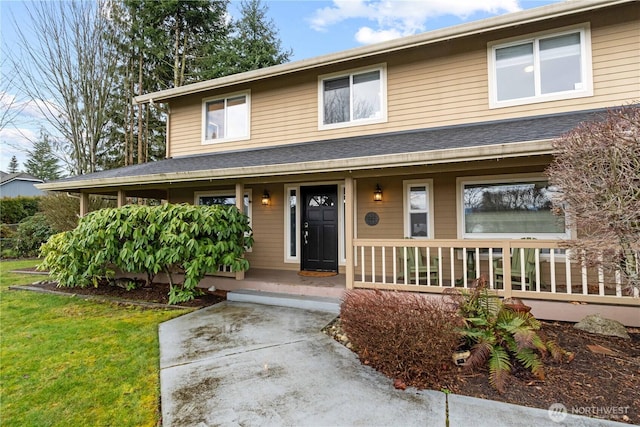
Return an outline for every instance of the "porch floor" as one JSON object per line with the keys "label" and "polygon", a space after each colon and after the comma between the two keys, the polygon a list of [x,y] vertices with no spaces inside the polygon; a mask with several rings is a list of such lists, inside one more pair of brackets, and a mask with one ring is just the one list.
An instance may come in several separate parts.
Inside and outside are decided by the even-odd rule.
{"label": "porch floor", "polygon": [[341,299],[346,288],[346,278],[344,274],[327,277],[316,277],[300,276],[297,271],[262,269],[251,268],[245,275],[244,280],[217,276],[208,276],[200,282],[199,287],[208,288],[212,286],[220,290],[233,291],[243,289],[300,295],[327,297]]}

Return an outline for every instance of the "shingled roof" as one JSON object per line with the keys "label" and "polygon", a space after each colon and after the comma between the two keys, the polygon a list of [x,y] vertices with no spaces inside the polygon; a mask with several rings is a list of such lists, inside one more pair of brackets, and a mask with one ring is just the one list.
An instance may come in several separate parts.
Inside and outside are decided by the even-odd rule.
{"label": "shingled roof", "polygon": [[[257,176],[253,168],[260,167],[264,175],[277,175],[285,167],[290,174],[293,166],[300,173],[306,172],[305,163],[330,162],[333,170],[340,170],[339,161],[349,160],[342,170],[397,166],[389,163],[391,156],[402,158],[403,165],[418,164],[429,164],[429,156],[444,150],[456,150],[461,160],[465,158],[465,150],[480,147],[539,141],[549,141],[562,135],[582,122],[599,118],[605,109],[584,111],[434,128],[318,141],[262,148],[174,158],[67,178],[38,186],[43,189],[85,188],[90,180],[99,187],[108,187],[126,183],[134,183],[136,177],[150,177],[145,182],[160,182],[164,179],[185,181],[203,179],[209,171],[212,177],[231,177],[224,172],[234,170],[234,177],[241,177],[243,170],[253,170],[251,176]],[[198,178],[190,179],[185,176],[198,173]],[[548,143],[544,148],[547,154],[550,150]]]}

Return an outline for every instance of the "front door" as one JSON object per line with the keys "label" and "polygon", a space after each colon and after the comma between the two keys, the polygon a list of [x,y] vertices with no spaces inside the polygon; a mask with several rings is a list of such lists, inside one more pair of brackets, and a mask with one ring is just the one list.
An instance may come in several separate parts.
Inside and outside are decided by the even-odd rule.
{"label": "front door", "polygon": [[303,204],[301,235],[302,251],[302,260],[301,264],[302,270],[313,271],[338,271],[338,207],[337,186],[324,186],[302,187],[301,192]]}

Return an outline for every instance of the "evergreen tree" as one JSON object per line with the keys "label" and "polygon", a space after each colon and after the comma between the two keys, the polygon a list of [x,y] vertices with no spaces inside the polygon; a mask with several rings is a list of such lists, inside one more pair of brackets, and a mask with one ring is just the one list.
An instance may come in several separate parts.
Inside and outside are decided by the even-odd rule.
{"label": "evergreen tree", "polygon": [[8,173],[18,173],[19,171],[19,165],[16,156],[12,156],[12,157],[8,166]]}
{"label": "evergreen tree", "polygon": [[110,106],[112,122],[109,130],[113,148],[105,154],[109,162],[115,166],[146,162],[165,157],[165,111],[163,105],[136,105],[133,101],[134,97],[144,94],[207,79],[204,74],[202,61],[212,45],[224,44],[229,31],[226,19],[228,0],[195,0],[191,1],[177,0],[122,0],[112,3],[113,33],[117,35],[117,48],[121,59],[118,65],[117,77],[119,85],[119,95],[112,100]]}
{"label": "evergreen tree", "polygon": [[46,181],[56,180],[60,178],[60,173],[58,159],[54,156],[48,134],[43,130],[41,130],[39,140],[34,143],[33,149],[29,151],[28,157],[24,165],[25,167],[25,171],[33,176]]}
{"label": "evergreen tree", "polygon": [[283,51],[273,19],[268,18],[268,6],[260,0],[243,0],[240,7],[241,18],[232,24],[233,28],[233,34],[223,52],[219,52],[219,56],[223,57],[223,75],[233,74],[263,68],[288,62],[292,54],[291,50]]}

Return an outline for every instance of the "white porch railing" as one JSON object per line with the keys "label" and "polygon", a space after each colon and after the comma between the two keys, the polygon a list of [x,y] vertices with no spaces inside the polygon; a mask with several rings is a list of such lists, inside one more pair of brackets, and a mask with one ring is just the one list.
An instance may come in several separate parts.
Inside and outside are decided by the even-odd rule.
{"label": "white porch railing", "polygon": [[[467,288],[473,285],[474,280],[483,276],[491,289],[495,290],[500,296],[552,300],[631,305],[640,305],[640,297],[637,289],[631,290],[625,286],[619,273],[608,273],[602,268],[591,268],[569,257],[555,240],[478,240],[354,239],[354,272],[352,278],[347,278],[355,288],[368,288],[439,293],[450,287]],[[520,262],[512,260],[519,255]]]}

